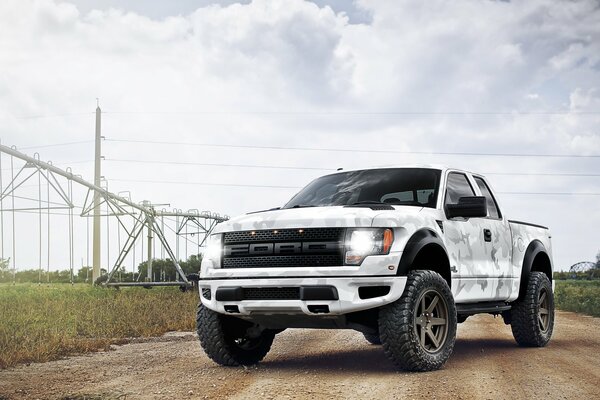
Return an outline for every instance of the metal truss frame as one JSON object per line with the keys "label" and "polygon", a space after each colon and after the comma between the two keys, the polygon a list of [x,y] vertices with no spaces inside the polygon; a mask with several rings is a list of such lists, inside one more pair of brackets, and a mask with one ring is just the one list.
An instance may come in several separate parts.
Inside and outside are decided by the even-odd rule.
{"label": "metal truss frame", "polygon": [[[218,223],[226,221],[228,217],[206,211],[200,213],[196,210],[191,210],[187,212],[162,210],[157,212],[151,202],[136,203],[125,197],[113,193],[104,188],[88,182],[78,175],[74,175],[70,170],[61,170],[50,163],[41,161],[38,154],[32,157],[18,151],[13,147],[8,147],[0,144],[0,152],[25,161],[25,164],[13,178],[0,195],[0,201],[9,196],[17,197],[14,192],[38,172],[61,198],[65,204],[46,201],[48,207],[42,208],[46,210],[53,207],[71,210],[75,207],[71,199],[72,191],[71,186],[73,182],[88,188],[80,216],[85,217],[91,217],[94,209],[94,197],[101,197],[100,205],[106,204],[109,211],[102,216],[117,218],[119,225],[125,230],[127,237],[125,243],[121,246],[119,254],[106,279],[103,286],[179,286],[188,287],[193,285],[187,278],[165,235],[162,225],[162,217],[170,217],[183,218],[181,223],[176,228],[176,235],[181,235],[182,229],[189,223],[194,225],[198,229],[194,234],[204,234],[201,245],[205,244],[206,238]],[[148,282],[112,282],[114,275],[119,269],[137,241],[143,233],[144,229],[148,229],[148,243],[151,247],[153,235],[159,240],[175,268],[180,279],[175,282],[151,282],[151,271],[152,257],[148,257]],[[65,191],[58,180],[58,176],[68,179],[69,190]],[[37,210],[40,208],[22,209],[13,208],[2,211],[26,211]],[[129,229],[124,218],[131,218],[134,226]],[[24,172],[29,168],[35,169],[30,174]],[[27,198],[27,200],[41,201],[41,199],[33,199]],[[72,210],[69,214],[72,219]],[[148,255],[152,254],[149,248]]]}

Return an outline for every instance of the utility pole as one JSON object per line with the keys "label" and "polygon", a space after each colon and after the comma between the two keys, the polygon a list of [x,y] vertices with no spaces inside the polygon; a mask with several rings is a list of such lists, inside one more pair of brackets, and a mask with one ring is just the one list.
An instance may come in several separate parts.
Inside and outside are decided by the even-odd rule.
{"label": "utility pole", "polygon": [[[147,238],[148,242],[147,249],[147,280],[151,282],[153,281],[153,273],[152,269],[153,263],[153,249],[152,222],[153,216],[147,216],[147,224],[148,234]],[[153,207],[150,212],[154,213]]]}
{"label": "utility pole", "polygon": [[150,211],[146,215],[147,237],[147,274],[146,281],[151,282],[153,281],[153,273],[152,269],[153,265],[153,239],[152,232],[153,234],[154,211],[154,207],[150,201],[143,200],[142,204]]}
{"label": "utility pole", "polygon": [[[101,269],[101,224],[100,195],[96,190],[94,192],[93,232],[93,267],[92,282],[94,283],[100,277]],[[95,163],[94,184],[97,188],[101,186],[101,112],[98,101],[96,111],[95,136]]]}

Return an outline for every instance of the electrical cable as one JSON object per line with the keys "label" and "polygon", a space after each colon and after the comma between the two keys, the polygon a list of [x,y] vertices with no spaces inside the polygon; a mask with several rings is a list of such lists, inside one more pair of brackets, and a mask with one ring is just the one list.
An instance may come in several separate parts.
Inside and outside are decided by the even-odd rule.
{"label": "electrical cable", "polygon": [[180,111],[175,110],[171,111],[157,110],[133,111],[109,111],[102,111],[103,114],[116,115],[289,115],[293,116],[298,115],[333,116],[503,116],[526,115],[599,115],[600,111],[582,111],[564,110],[542,111],[521,111],[517,110],[509,111],[467,111],[463,112],[459,111],[382,111],[354,111],[350,110],[318,111],[307,110],[297,111],[274,110],[270,111],[266,110],[248,110],[244,111],[210,110]]}
{"label": "electrical cable", "polygon": [[112,139],[108,138],[104,140],[110,142],[114,142],[144,144],[171,145],[192,146],[211,147],[234,148],[280,150],[309,151],[316,151],[339,152],[362,153],[393,154],[443,155],[460,156],[510,157],[537,157],[560,158],[600,158],[600,154],[585,155],[581,154],[547,154],[525,153],[491,153],[469,152],[445,152],[423,151],[413,151],[374,149],[345,149],[335,148],[313,147],[270,146],[244,145],[209,143],[177,142],[123,139]]}
{"label": "electrical cable", "polygon": [[[301,189],[304,187],[298,186],[266,185],[239,184],[227,183],[196,182],[169,181],[149,180],[121,179],[111,179],[111,181],[123,182],[144,183],[167,184],[192,185],[207,186],[245,187],[252,188],[291,189]],[[586,193],[570,192],[496,192],[497,194],[518,195],[571,195],[594,196],[600,196],[600,192],[596,193],[590,192]]]}
{"label": "electrical cable", "polygon": [[[172,165],[197,166],[224,167],[251,168],[279,169],[292,170],[308,170],[331,171],[336,171],[338,168],[312,167],[291,166],[248,164],[209,163],[185,162],[172,161],[150,160],[122,159],[115,159],[109,158],[104,161],[131,163],[157,164]],[[488,175],[524,176],[556,176],[579,177],[600,177],[600,174],[570,173],[529,173],[507,172],[489,172],[481,174]],[[382,166],[381,168],[386,168]]]}

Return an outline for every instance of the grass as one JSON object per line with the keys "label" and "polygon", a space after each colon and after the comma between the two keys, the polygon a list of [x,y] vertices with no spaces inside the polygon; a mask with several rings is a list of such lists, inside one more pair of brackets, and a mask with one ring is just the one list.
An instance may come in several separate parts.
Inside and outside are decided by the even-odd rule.
{"label": "grass", "polygon": [[74,353],[93,351],[115,344],[126,342],[128,338],[157,336],[169,331],[193,330],[198,296],[194,291],[182,293],[176,288],[154,288],[149,290],[141,288],[126,288],[120,290],[97,288],[82,284],[73,286],[66,284],[47,285],[24,284],[20,285],[0,285],[0,368],[10,367],[20,363],[49,361]]}
{"label": "grass", "polygon": [[600,317],[600,280],[585,281],[579,280],[556,280],[555,295],[555,304],[557,308],[562,310],[588,314],[593,316]]}

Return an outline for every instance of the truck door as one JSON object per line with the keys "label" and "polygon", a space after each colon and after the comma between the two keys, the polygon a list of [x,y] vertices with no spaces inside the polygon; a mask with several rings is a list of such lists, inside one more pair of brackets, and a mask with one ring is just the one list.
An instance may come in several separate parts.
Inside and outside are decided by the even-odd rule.
{"label": "truck door", "polygon": [[487,267],[493,287],[493,300],[507,300],[511,295],[516,277],[512,276],[513,272],[511,266],[512,252],[511,233],[508,221],[502,215],[495,199],[488,185],[482,177],[476,176],[472,176],[482,196],[485,196],[487,200],[488,216],[481,221],[484,228],[484,238],[485,252],[488,256],[487,263]]}
{"label": "truck door", "polygon": [[[484,228],[482,222],[486,218],[458,218],[446,219],[443,223],[445,244],[450,260],[450,265],[453,272],[453,278],[452,291],[457,303],[484,301],[490,300],[493,295],[493,285],[490,281],[489,250],[484,237]],[[475,196],[475,191],[466,174],[461,172],[448,172],[443,206],[445,212],[447,204],[457,204],[460,197]]]}

